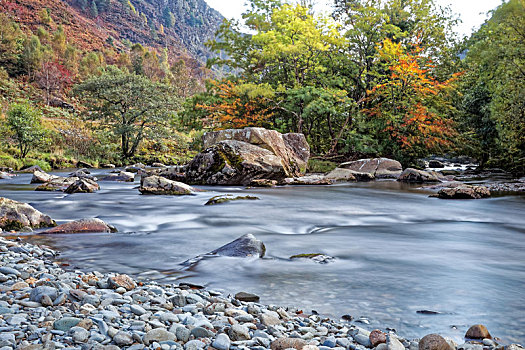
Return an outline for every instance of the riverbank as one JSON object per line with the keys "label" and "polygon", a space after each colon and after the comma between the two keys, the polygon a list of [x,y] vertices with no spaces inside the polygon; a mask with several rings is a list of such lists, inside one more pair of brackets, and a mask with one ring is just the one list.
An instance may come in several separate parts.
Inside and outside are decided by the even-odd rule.
{"label": "riverbank", "polygon": [[[468,350],[501,349],[502,345],[491,339],[481,339],[458,345],[451,340],[435,344],[429,340],[405,339],[391,331],[387,334],[377,331],[372,332],[346,322],[340,322],[305,313],[297,309],[263,305],[255,301],[257,297],[249,294],[229,296],[188,284],[166,285],[150,281],[138,282],[126,275],[106,273],[64,270],[56,260],[59,253],[48,248],[24,242],[0,238],[0,348],[35,349],[49,348],[110,349],[126,348],[133,349],[176,349],[195,350],[207,348],[221,350],[250,348],[256,350],[268,349],[279,350],[290,348],[309,350],[349,349],[360,350],[374,347],[378,350],[438,350],[449,349]],[[515,344],[505,348],[512,350],[522,349]]]}

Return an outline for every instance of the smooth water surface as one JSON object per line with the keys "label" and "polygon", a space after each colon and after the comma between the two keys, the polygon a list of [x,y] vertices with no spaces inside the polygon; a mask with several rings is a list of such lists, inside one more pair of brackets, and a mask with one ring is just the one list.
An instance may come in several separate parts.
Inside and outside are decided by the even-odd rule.
{"label": "smooth water surface", "polygon": [[[200,187],[210,191],[191,196],[142,196],[136,188],[138,183],[100,182],[101,189],[98,193],[68,195],[57,192],[35,192],[27,173],[10,180],[0,180],[0,196],[29,203],[59,222],[96,216],[120,229],[118,234],[87,234],[81,235],[29,236],[33,242],[44,243],[62,251],[62,258],[76,268],[106,272],[113,271],[131,274],[139,278],[171,282],[180,279],[230,293],[246,291],[260,295],[263,303],[299,307],[310,313],[312,309],[336,319],[347,313],[357,319],[362,316],[371,320],[366,329],[393,327],[401,335],[414,339],[435,331],[460,341],[469,325],[481,323],[506,343],[525,341],[525,196],[510,196],[481,200],[446,201],[428,197],[430,192],[390,181],[330,186],[286,187],[271,189],[245,189],[241,187]],[[255,234],[267,247],[267,259],[210,258],[185,271],[180,263],[197,255],[210,251],[246,233]],[[203,206],[209,197],[226,193],[258,196],[262,200],[232,202],[214,206]],[[322,265],[306,260],[288,261],[289,256],[301,253],[322,253],[336,257],[336,262]],[[439,311],[439,315],[418,314],[418,310]]]}

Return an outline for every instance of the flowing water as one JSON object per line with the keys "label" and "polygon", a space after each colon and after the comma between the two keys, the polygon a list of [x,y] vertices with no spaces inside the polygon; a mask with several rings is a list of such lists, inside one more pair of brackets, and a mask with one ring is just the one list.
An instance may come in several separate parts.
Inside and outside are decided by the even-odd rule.
{"label": "flowing water", "polygon": [[[0,195],[30,204],[59,222],[88,217],[97,217],[117,227],[120,233],[46,236],[31,235],[28,239],[61,250],[61,258],[77,269],[124,272],[140,278],[170,282],[182,280],[229,293],[244,291],[260,294],[262,303],[299,307],[308,312],[313,310],[336,319],[347,313],[357,319],[362,316],[371,322],[362,326],[368,329],[389,327],[410,338],[436,332],[460,341],[469,325],[481,323],[506,343],[515,342],[525,343],[525,196],[510,196],[479,200],[446,201],[428,197],[428,191],[390,181],[329,186],[285,187],[270,189],[245,189],[241,187],[201,187],[209,191],[192,196],[142,196],[136,189],[137,183],[100,182],[101,190],[94,194],[66,194],[55,192],[34,192],[29,175],[25,174],[12,179],[0,181]],[[179,264],[192,257],[212,250],[246,233],[252,233],[267,246],[267,259],[244,259],[221,257],[205,260],[187,271]],[[241,201],[212,206],[202,205],[212,196],[226,193],[259,196],[259,201]],[[287,260],[292,255],[301,253],[323,253],[337,258],[333,263],[319,264],[306,260]],[[440,311],[437,315],[420,314],[418,310]]]}

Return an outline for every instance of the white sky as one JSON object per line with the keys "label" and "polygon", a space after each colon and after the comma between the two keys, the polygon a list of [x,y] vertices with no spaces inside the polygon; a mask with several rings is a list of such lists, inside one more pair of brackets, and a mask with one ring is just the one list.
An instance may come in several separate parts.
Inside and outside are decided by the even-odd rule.
{"label": "white sky", "polygon": [[[487,12],[495,8],[502,3],[502,0],[435,0],[440,6],[450,6],[453,12],[459,15],[462,22],[457,27],[457,32],[461,35],[469,35],[483,23],[487,17]],[[240,19],[242,12],[244,12],[246,0],[205,0],[209,5],[217,10],[227,18],[235,18]],[[328,0],[316,0],[319,9],[328,8],[332,1]]]}

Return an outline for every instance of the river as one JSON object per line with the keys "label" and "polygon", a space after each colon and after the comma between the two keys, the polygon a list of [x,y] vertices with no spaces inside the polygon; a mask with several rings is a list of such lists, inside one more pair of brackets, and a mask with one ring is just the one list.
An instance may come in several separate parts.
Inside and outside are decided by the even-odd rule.
{"label": "river", "polygon": [[[101,189],[98,193],[68,195],[58,192],[35,192],[28,173],[9,180],[0,180],[0,196],[28,203],[60,222],[88,217],[97,217],[117,227],[120,233],[46,236],[26,235],[30,241],[48,245],[62,252],[61,258],[75,268],[105,272],[115,271],[161,282],[186,281],[229,293],[244,291],[259,294],[262,303],[299,307],[308,312],[312,310],[337,319],[345,314],[370,321],[361,325],[367,329],[393,327],[402,336],[413,338],[436,332],[460,342],[468,326],[478,323],[485,324],[493,335],[507,342],[525,343],[525,196],[509,196],[480,200],[442,200],[427,197],[430,192],[391,181],[325,186],[248,189],[241,187],[198,187],[210,191],[191,196],[143,196],[136,189],[138,183],[100,182]],[[212,258],[201,262],[190,270],[183,270],[180,263],[191,257],[208,252],[246,233],[252,233],[266,244],[267,254],[265,259]],[[259,196],[259,201],[241,201],[212,206],[202,205],[212,196],[227,193]],[[323,253],[337,258],[332,264],[317,264],[308,260],[288,260],[289,256],[301,253]],[[436,315],[420,314],[418,310],[437,311]]]}

